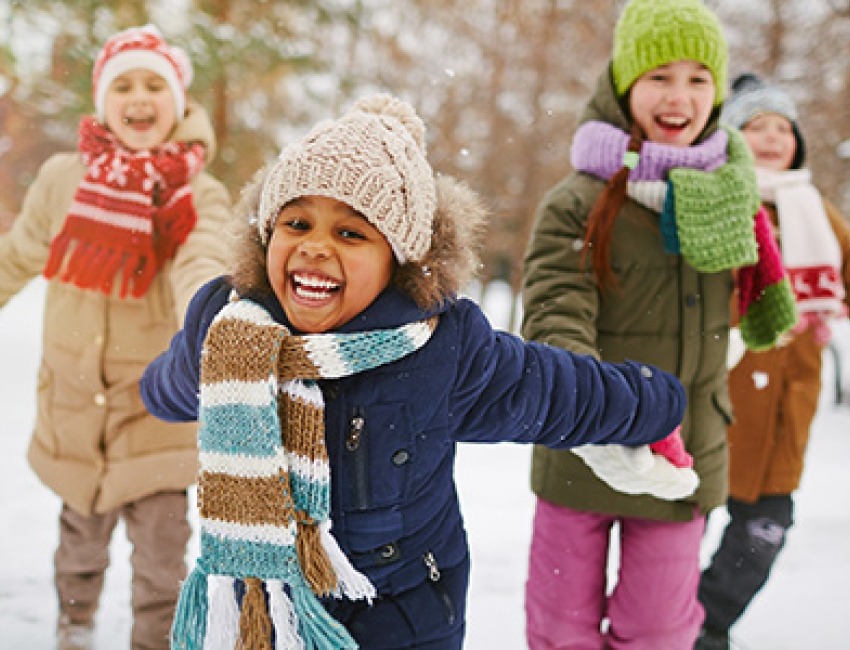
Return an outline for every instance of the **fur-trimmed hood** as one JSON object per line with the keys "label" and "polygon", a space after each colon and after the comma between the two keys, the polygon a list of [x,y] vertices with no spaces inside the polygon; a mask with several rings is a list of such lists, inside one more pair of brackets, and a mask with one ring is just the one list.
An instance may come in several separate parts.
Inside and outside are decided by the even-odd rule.
{"label": "fur-trimmed hood", "polygon": [[[430,249],[421,260],[408,262],[397,267],[392,278],[392,284],[414,299],[421,309],[430,310],[447,300],[452,300],[474,278],[479,266],[479,245],[487,214],[482,199],[466,185],[449,176],[437,175],[436,180],[437,204],[434,218]],[[268,165],[255,175],[254,179],[247,184],[235,209],[236,244],[229,267],[232,271],[231,281],[240,294],[255,293],[272,294],[266,270],[266,249],[259,235],[256,218],[262,187],[272,165]]]}

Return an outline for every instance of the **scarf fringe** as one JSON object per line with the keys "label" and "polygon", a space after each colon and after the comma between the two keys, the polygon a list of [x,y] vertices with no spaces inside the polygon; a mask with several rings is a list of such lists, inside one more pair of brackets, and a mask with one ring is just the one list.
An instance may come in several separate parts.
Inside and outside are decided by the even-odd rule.
{"label": "scarf fringe", "polygon": [[329,614],[306,585],[302,586],[292,585],[291,590],[291,597],[298,620],[298,634],[303,641],[305,650],[355,650],[359,647],[343,625]]}
{"label": "scarf fringe", "polygon": [[320,540],[320,534],[316,521],[307,520],[297,522],[298,531],[296,537],[296,547],[299,564],[305,579],[315,594],[319,596],[329,596],[337,591],[337,578],[332,564]]}
{"label": "scarf fringe", "polygon": [[208,606],[208,586],[207,575],[196,567],[183,583],[176,609],[171,632],[171,650],[203,650],[206,633]]}
{"label": "scarf fringe", "polygon": [[240,615],[235,595],[235,582],[233,578],[226,576],[209,576],[208,580],[209,594],[209,600],[207,622],[207,630],[204,642],[204,650],[234,650],[239,636],[239,621]]}
{"label": "scarf fringe", "polygon": [[266,604],[263,589],[263,583],[259,578],[253,577],[244,578],[246,590],[242,602],[242,606],[239,621],[239,635],[236,650],[273,650],[271,646],[271,638],[272,624]]}
{"label": "scarf fringe", "polygon": [[281,580],[273,579],[266,582],[269,599],[269,608],[275,631],[275,650],[305,650],[304,641],[298,633],[298,616],[291,601],[287,595]]}
{"label": "scarf fringe", "polygon": [[51,247],[48,260],[43,271],[44,277],[49,280],[58,274],[64,263],[65,269],[60,278],[62,282],[73,284],[82,289],[100,290],[108,295],[112,292],[114,279],[120,274],[122,278],[120,292],[121,299],[131,295],[138,297],[144,295],[154,278],[156,269],[150,256],[134,251],[124,250],[112,244],[104,242],[93,242],[65,233],[56,237]]}
{"label": "scarf fringe", "polygon": [[370,605],[376,596],[376,589],[369,579],[355,568],[341,549],[330,531],[331,523],[329,519],[318,526],[321,538],[321,543],[328,557],[336,575],[337,585],[335,596],[342,596],[352,600],[365,599]]}
{"label": "scarf fringe", "polygon": [[[289,594],[280,579],[269,580],[264,582],[257,578],[246,578],[245,582],[246,588],[240,619],[240,633],[236,650],[357,650],[358,646],[345,627],[327,612],[307,584],[289,585]],[[273,627],[275,635],[275,648],[271,647],[271,631]],[[268,599],[267,607],[263,588],[264,584]]]}
{"label": "scarf fringe", "polygon": [[[358,646],[343,625],[331,617],[306,584],[290,587],[292,598],[288,596],[282,580],[274,579],[264,582],[257,578],[245,578],[244,583],[246,588],[240,612],[237,606],[233,579],[225,576],[208,576],[196,567],[183,584],[176,610],[171,632],[171,650],[298,650],[357,650]],[[272,649],[272,628],[275,634],[275,643]],[[264,583],[268,597],[267,606],[263,587]]]}

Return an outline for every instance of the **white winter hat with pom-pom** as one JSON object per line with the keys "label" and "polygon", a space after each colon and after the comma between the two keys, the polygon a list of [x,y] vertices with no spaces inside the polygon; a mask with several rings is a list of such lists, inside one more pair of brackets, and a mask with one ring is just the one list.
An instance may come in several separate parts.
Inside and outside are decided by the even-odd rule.
{"label": "white winter hat with pom-pom", "polygon": [[149,70],[161,76],[166,82],[173,96],[178,119],[182,119],[186,105],[186,90],[192,81],[193,71],[191,61],[183,49],[167,43],[156,26],[150,24],[140,27],[132,27],[110,37],[99,52],[92,70],[92,78],[95,109],[99,121],[105,122],[105,100],[107,91],[111,83],[119,76],[131,70],[139,68]]}
{"label": "white winter hat with pom-pom", "polygon": [[434,174],[426,158],[425,129],[423,122],[408,103],[385,93],[360,99],[339,119],[320,123],[301,140],[286,147],[267,174],[262,189],[257,218],[260,237],[266,244],[281,208],[294,199],[310,195],[329,197],[350,205],[372,223],[386,237],[399,263],[421,260],[430,248],[436,197]]}

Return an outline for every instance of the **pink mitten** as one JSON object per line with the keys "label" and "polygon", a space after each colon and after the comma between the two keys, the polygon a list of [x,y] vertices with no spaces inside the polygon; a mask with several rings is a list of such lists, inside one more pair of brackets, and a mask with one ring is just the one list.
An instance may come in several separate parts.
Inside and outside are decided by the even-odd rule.
{"label": "pink mitten", "polygon": [[831,339],[832,332],[829,326],[828,315],[816,312],[805,312],[800,315],[796,324],[792,330],[793,334],[797,335],[810,329],[817,343],[822,346],[828,345]]}
{"label": "pink mitten", "polygon": [[667,437],[659,441],[649,445],[651,452],[664,456],[673,466],[681,468],[686,467],[688,468],[693,467],[693,458],[686,450],[680,433],[681,427],[679,426]]}

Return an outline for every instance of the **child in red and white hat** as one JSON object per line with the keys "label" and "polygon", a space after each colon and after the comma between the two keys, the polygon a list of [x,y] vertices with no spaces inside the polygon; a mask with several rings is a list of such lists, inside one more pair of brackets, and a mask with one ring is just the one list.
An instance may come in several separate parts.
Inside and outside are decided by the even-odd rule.
{"label": "child in red and white hat", "polygon": [[191,62],[183,49],[166,43],[157,28],[151,25],[138,28],[132,28],[119,33],[108,40],[98,55],[93,68],[93,90],[96,113],[100,120],[104,121],[105,100],[107,91],[114,80],[121,75],[135,69],[140,69],[156,73],[165,81],[173,97],[177,115],[183,116],[186,105],[186,90],[192,80],[193,72]]}
{"label": "child in red and white hat", "polygon": [[197,463],[195,426],[163,423],[149,415],[140,399],[138,382],[145,366],[164,348],[181,325],[186,304],[197,288],[223,270],[225,253],[221,233],[231,208],[224,186],[203,170],[216,146],[212,128],[204,109],[188,100],[185,92],[192,78],[191,64],[183,51],[169,45],[153,25],[125,30],[107,40],[93,67],[94,116],[84,116],[80,122],[78,151],[54,155],[43,164],[10,231],[0,238],[0,308],[33,278],[43,274],[48,281],[42,368],[38,385],[38,413],[28,457],[36,475],[62,499],[55,578],[59,602],[58,648],[92,648],[93,623],[106,569],[110,539],[120,518],[133,545],[133,648],[168,648],[168,636],[180,583],[186,573],[184,557],[190,530],[187,520],[187,488],[195,479]]}

